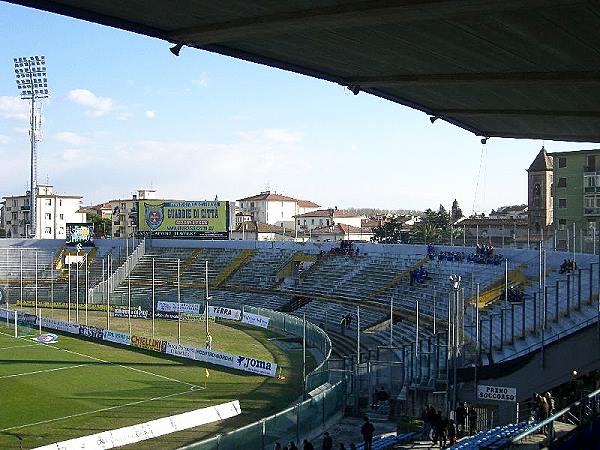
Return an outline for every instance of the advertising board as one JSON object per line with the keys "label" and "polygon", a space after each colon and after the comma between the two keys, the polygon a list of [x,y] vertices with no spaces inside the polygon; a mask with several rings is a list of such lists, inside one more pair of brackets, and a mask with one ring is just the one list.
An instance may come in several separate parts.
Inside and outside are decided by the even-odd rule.
{"label": "advertising board", "polygon": [[200,310],[200,304],[182,303],[162,301],[158,301],[156,307],[157,311],[170,312],[177,312],[193,314],[199,314]]}
{"label": "advertising board", "polygon": [[138,221],[140,234],[154,238],[181,238],[204,239],[228,239],[229,221],[229,202],[223,201],[181,201],[159,200],[146,200],[138,202]]}
{"label": "advertising board", "polygon": [[94,231],[94,227],[92,223],[67,223],[65,228],[66,234],[66,245],[75,245],[79,244],[83,246],[93,246]]}
{"label": "advertising board", "polygon": [[268,328],[269,318],[264,316],[246,312],[243,312],[242,322],[250,325],[264,328]]}
{"label": "advertising board", "polygon": [[161,340],[153,338],[143,336],[131,335],[131,345],[137,347],[145,349],[152,350],[160,352],[164,352],[165,344],[166,346],[166,341]]}
{"label": "advertising board", "polygon": [[241,314],[241,310],[233,309],[228,308],[219,306],[209,306],[209,317],[212,317],[233,320],[240,320]]}
{"label": "advertising board", "polygon": [[107,330],[103,330],[103,340],[109,342],[125,345],[130,345],[130,338],[129,334],[115,331]]}

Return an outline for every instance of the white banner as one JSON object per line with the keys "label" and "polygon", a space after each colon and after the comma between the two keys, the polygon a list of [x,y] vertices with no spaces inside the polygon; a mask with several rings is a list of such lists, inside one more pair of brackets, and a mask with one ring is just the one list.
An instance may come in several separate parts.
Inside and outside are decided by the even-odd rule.
{"label": "white banner", "polygon": [[195,358],[196,360],[244,371],[272,377],[276,377],[277,367],[277,363],[265,361],[253,358],[205,349],[196,349],[195,354]]}
{"label": "white banner", "polygon": [[107,330],[103,330],[103,339],[104,341],[116,343],[124,345],[130,345],[130,335],[126,333],[119,332]]}
{"label": "white banner", "polygon": [[162,301],[157,301],[157,311],[174,312],[188,313],[195,314],[199,314],[201,305],[199,304],[182,303]]}
{"label": "white banner", "polygon": [[69,440],[40,447],[33,450],[104,450],[135,443],[164,435],[237,416],[242,412],[238,399],[231,402],[192,411],[139,424]]}
{"label": "white banner", "polygon": [[42,317],[41,319],[42,323],[40,324],[44,327],[57,330],[74,334],[79,334],[79,330],[80,326],[77,324],[57,319]]}
{"label": "white banner", "polygon": [[194,359],[195,355],[195,348],[191,346],[167,342],[165,349],[165,353],[181,357],[190,359]]}
{"label": "white banner", "polygon": [[264,328],[268,328],[269,320],[271,320],[267,317],[251,313],[244,312],[243,315],[242,322],[255,326]]}
{"label": "white banner", "polygon": [[209,306],[209,317],[213,317],[232,320],[240,320],[241,316],[241,310],[233,309],[217,306]]}
{"label": "white banner", "polygon": [[509,402],[516,402],[516,388],[494,386],[478,385],[477,388],[477,396],[479,400],[487,400]]}

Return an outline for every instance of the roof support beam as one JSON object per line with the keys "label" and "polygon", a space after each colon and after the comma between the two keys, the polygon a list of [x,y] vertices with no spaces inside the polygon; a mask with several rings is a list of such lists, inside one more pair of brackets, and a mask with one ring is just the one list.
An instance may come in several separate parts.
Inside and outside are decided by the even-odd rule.
{"label": "roof support beam", "polygon": [[289,11],[260,16],[246,17],[219,23],[213,23],[187,28],[172,30],[169,35],[169,40],[182,42],[189,45],[198,46],[241,40],[256,36],[274,33],[288,33],[322,29],[340,29],[358,26],[362,27],[389,24],[403,24],[421,21],[430,21],[450,19],[467,15],[475,15],[495,13],[505,11],[540,10],[555,7],[576,7],[580,4],[586,4],[588,0],[531,0],[527,1],[517,0],[465,0],[458,2],[451,0],[378,0],[343,3],[336,5],[310,9]]}
{"label": "roof support beam", "polygon": [[441,109],[439,110],[435,110],[432,114],[442,118],[446,116],[458,116],[462,115],[471,116],[488,116],[492,115],[503,116],[529,116],[552,117],[569,117],[592,118],[600,118],[600,111],[565,111],[543,110],[532,110],[490,109]]}
{"label": "roof support beam", "polygon": [[407,74],[376,77],[355,77],[346,79],[344,83],[349,86],[357,86],[361,88],[406,85],[434,85],[460,83],[490,83],[499,82],[504,83],[508,82],[523,83],[554,82],[573,82],[600,83],[600,71],[564,71],[559,72],[515,72],[511,73],[505,72],[473,73],[427,74]]}

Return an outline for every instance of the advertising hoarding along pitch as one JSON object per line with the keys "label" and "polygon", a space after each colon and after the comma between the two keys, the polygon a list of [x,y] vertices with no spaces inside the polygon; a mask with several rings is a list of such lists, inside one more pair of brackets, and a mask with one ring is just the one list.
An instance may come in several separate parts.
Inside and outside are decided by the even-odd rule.
{"label": "advertising hoarding along pitch", "polygon": [[229,227],[229,202],[223,201],[176,201],[154,200],[138,201],[138,220],[140,233],[155,238],[185,238],[208,239],[227,239]]}
{"label": "advertising hoarding along pitch", "polygon": [[170,312],[177,312],[193,314],[199,314],[200,310],[200,304],[182,303],[162,301],[158,301],[156,307],[157,311]]}
{"label": "advertising hoarding along pitch", "polygon": [[213,306],[209,306],[209,317],[212,317],[233,320],[240,320],[241,314],[241,310],[226,308],[227,307]]}
{"label": "advertising hoarding along pitch", "polygon": [[145,349],[152,350],[160,352],[164,352],[165,347],[167,342],[162,340],[142,336],[132,335],[131,338],[131,345],[134,346]]}

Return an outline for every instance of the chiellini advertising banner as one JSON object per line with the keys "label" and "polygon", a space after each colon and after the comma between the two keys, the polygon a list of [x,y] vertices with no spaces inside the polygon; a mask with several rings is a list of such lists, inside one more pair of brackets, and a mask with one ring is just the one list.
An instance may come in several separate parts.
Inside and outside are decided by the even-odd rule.
{"label": "chiellini advertising banner", "polygon": [[229,227],[229,202],[223,201],[178,201],[148,200],[138,202],[138,220],[140,233],[157,238],[185,238],[208,239],[227,239]]}

